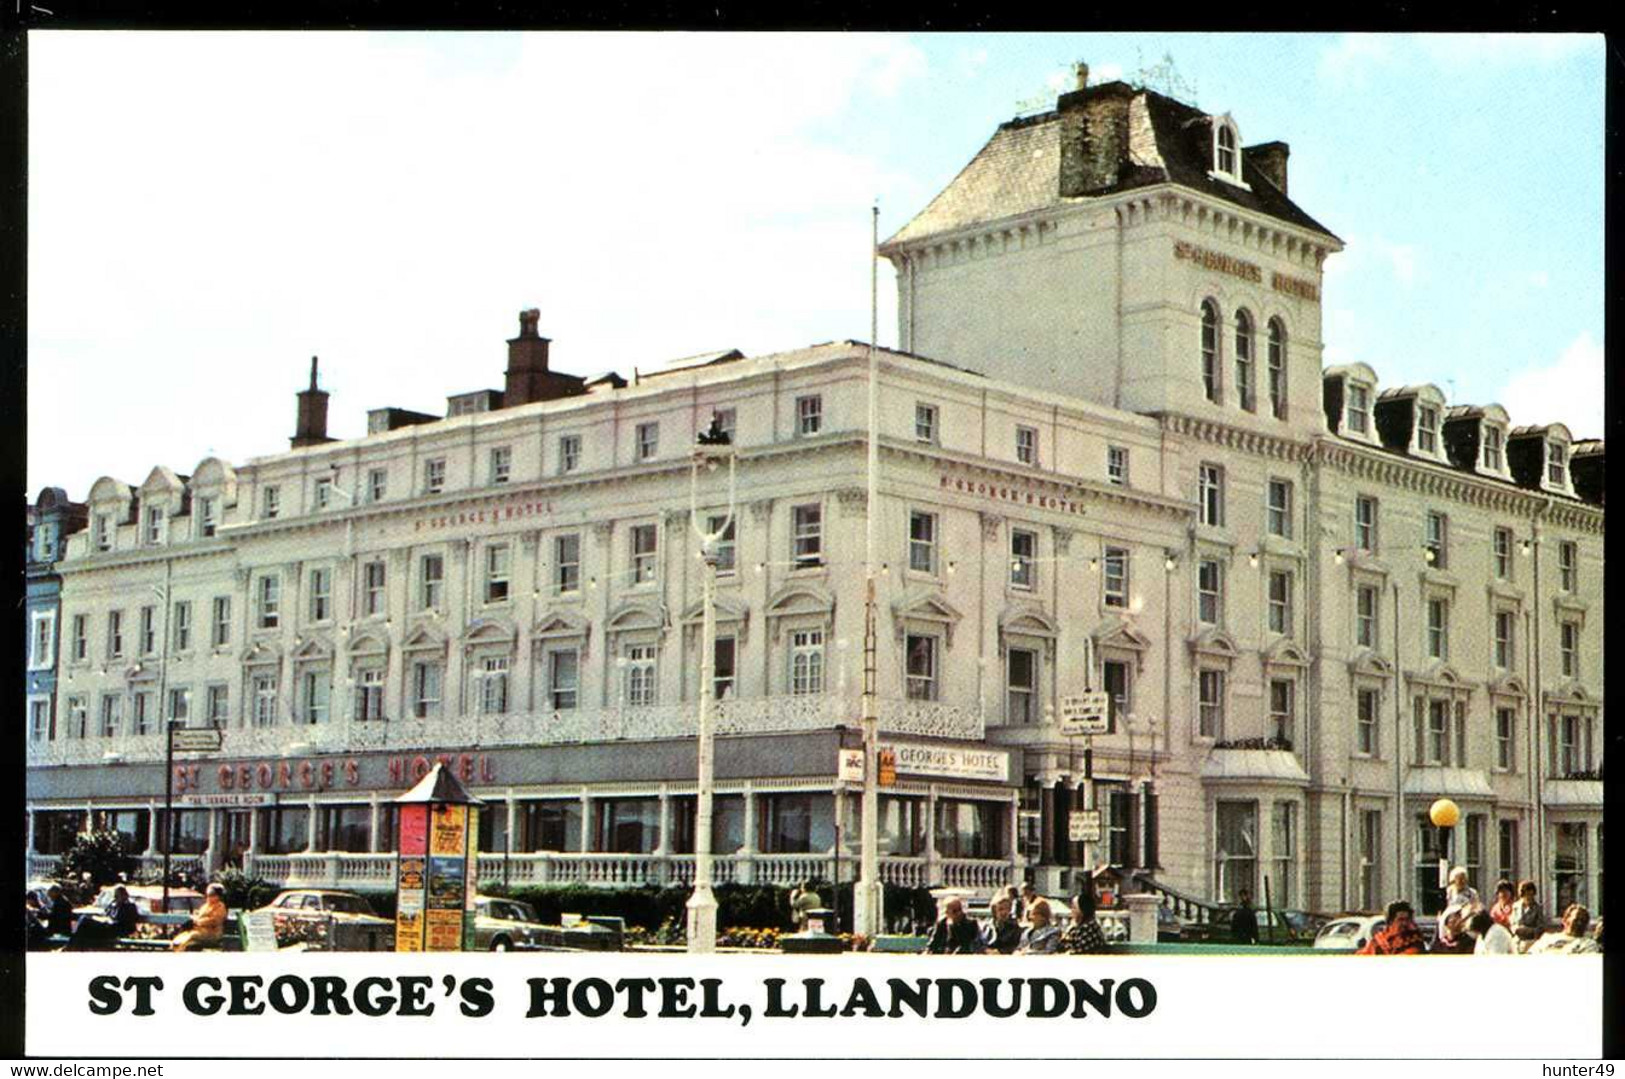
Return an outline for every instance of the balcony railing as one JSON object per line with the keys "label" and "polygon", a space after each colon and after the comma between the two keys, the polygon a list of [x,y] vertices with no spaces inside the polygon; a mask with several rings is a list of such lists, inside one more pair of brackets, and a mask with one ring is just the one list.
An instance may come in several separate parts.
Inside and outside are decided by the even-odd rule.
{"label": "balcony railing", "polygon": [[[692,738],[697,735],[697,703],[675,705],[488,715],[468,714],[442,718],[337,719],[316,723],[281,723],[265,726],[235,726],[225,729],[221,757],[279,756],[295,749],[303,753],[547,745]],[[715,732],[721,736],[827,730],[841,724],[856,726],[860,721],[859,698],[822,694],[738,699],[718,702],[714,716]],[[163,760],[163,735],[157,731],[140,735],[95,736],[28,742],[28,765],[91,764]],[[978,709],[943,702],[881,699],[877,716],[882,733],[981,741],[985,730]]]}

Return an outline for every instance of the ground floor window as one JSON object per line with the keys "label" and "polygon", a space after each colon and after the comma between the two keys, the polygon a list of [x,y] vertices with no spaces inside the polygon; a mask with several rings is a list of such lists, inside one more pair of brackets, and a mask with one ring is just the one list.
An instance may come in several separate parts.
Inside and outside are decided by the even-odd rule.
{"label": "ground floor window", "polygon": [[[744,846],[745,830],[745,799],[743,795],[714,795],[712,809],[712,853],[719,855],[734,854]],[[697,796],[686,795],[673,798],[671,809],[673,830],[670,846],[673,853],[690,854],[695,853],[695,844],[698,801]]]}
{"label": "ground floor window", "polygon": [[330,805],[318,807],[316,850],[365,853],[370,850],[371,832],[371,808],[368,804],[355,805]]}
{"label": "ground floor window", "polygon": [[1106,800],[1106,827],[1108,843],[1108,860],[1110,864],[1123,867],[1138,866],[1137,841],[1137,823],[1138,797],[1131,791],[1122,787],[1109,788]]}
{"label": "ground floor window", "polygon": [[306,850],[309,837],[309,811],[307,807],[275,807],[260,811],[261,833],[257,847],[260,852],[273,855],[302,852]]}
{"label": "ground floor window", "polygon": [[250,847],[252,835],[252,810],[221,810],[218,828],[219,847],[223,865],[241,865],[243,855]]}
{"label": "ground floor window", "polygon": [[[878,827],[880,851],[899,856],[917,856],[924,854],[926,843],[926,824],[925,803],[923,799],[914,797],[882,796],[879,801],[880,817]],[[852,817],[851,831],[857,832],[862,817],[855,812]]]}
{"label": "ground floor window", "polygon": [[1498,820],[1498,838],[1497,879],[1510,881],[1516,886],[1520,878],[1518,870],[1518,821],[1511,819]]}
{"label": "ground floor window", "polygon": [[1444,909],[1444,890],[1439,878],[1439,866],[1441,859],[1450,859],[1453,831],[1434,826],[1424,811],[1416,816],[1414,871],[1415,892],[1411,900],[1421,915],[1436,915]]}
{"label": "ground floor window", "polygon": [[939,856],[950,858],[995,859],[1006,857],[1006,812],[1008,807],[1002,803],[972,800],[941,799],[936,803],[935,846]]}
{"label": "ground floor window", "polygon": [[603,799],[595,803],[597,851],[607,853],[651,853],[659,846],[660,820],[660,803],[658,798]]}
{"label": "ground floor window", "polygon": [[1554,881],[1556,902],[1551,913],[1559,916],[1571,903],[1588,904],[1587,874],[1588,856],[1586,823],[1560,822],[1555,827]]}
{"label": "ground floor window", "polygon": [[1288,801],[1276,801],[1272,811],[1272,851],[1273,871],[1269,898],[1275,906],[1286,907],[1296,905],[1297,828],[1296,803]]}
{"label": "ground floor window", "polygon": [[554,852],[577,851],[581,849],[582,808],[579,800],[530,800],[517,803],[518,829],[517,851],[528,853],[546,851]]}
{"label": "ground floor window", "polygon": [[[33,849],[39,853],[55,855],[66,853],[74,844],[85,823],[85,813],[81,810],[38,810],[33,815]],[[145,849],[145,838],[143,834],[141,847],[136,849]]]}
{"label": "ground floor window", "polygon": [[478,812],[477,840],[479,853],[505,854],[511,852],[510,839],[508,832],[508,815],[506,803],[490,802]]}
{"label": "ground floor window", "polygon": [[1381,810],[1365,810],[1360,813],[1358,846],[1359,854],[1359,910],[1376,911],[1385,905],[1381,895],[1381,870],[1380,866],[1382,815]]}
{"label": "ground floor window", "polygon": [[834,804],[832,794],[797,792],[761,796],[760,849],[765,853],[811,853],[827,851],[834,846]]}
{"label": "ground floor window", "polygon": [[1238,902],[1241,892],[1255,893],[1258,851],[1257,834],[1257,803],[1252,801],[1219,801],[1216,806],[1215,893],[1220,902]]}
{"label": "ground floor window", "polygon": [[[203,854],[207,848],[209,836],[209,809],[194,810],[177,810],[174,815],[174,825],[170,832],[169,849],[170,854],[185,854],[192,855]],[[164,830],[165,811],[159,810],[160,836]],[[158,849],[163,850],[161,844]]]}

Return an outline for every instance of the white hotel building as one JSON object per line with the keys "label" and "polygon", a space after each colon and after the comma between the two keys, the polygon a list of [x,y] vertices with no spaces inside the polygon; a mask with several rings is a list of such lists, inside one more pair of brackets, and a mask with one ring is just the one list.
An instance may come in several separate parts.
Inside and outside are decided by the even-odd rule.
{"label": "white hotel building", "polygon": [[[1438,853],[1425,809],[1443,795],[1463,808],[1450,853],[1483,889],[1499,877],[1534,877],[1555,901],[1602,899],[1602,446],[1562,427],[1510,428],[1501,408],[1452,406],[1434,386],[1384,388],[1365,364],[1321,370],[1322,262],[1343,244],[1287,198],[1287,146],[1242,146],[1236,124],[1143,89],[1081,85],[1051,112],[1005,123],[950,186],[881,249],[897,270],[901,351],[880,350],[879,503],[865,498],[868,347],[847,341],[754,358],[730,351],[666,365],[631,382],[550,373],[535,311],[522,314],[503,389],[450,397],[445,417],[379,408],[362,439],[329,441],[313,371],[291,450],[235,466],[211,457],[183,476],[159,466],[137,487],[106,477],[89,493],[89,528],[71,537],[61,572],[61,643],[53,724],[27,745],[33,869],[43,870],[90,818],[124,830],[152,858],[161,844],[164,719],[224,727],[223,750],[175,762],[177,855],[289,882],[390,888],[390,799],[443,757],[489,802],[481,876],[515,882],[689,880],[692,869],[701,572],[690,522],[690,447],[717,415],[738,449],[738,512],[719,578],[718,879],[780,883],[855,873],[858,797],[837,784],[837,747],[856,744],[863,670],[865,515],[878,513],[880,730],[900,766],[881,798],[885,880],[986,888],[1028,876],[1058,890],[1076,866],[1107,862],[1175,902],[1229,900],[1243,887],[1279,906],[1331,911],[1432,898]],[[1113,695],[1113,731],[1094,739],[1090,781],[1082,742],[1059,736],[1056,702],[1094,682]],[[1105,838],[1089,847],[1068,841],[1068,812],[1088,803],[1105,812]],[[702,517],[726,513],[726,473],[701,473]]]}

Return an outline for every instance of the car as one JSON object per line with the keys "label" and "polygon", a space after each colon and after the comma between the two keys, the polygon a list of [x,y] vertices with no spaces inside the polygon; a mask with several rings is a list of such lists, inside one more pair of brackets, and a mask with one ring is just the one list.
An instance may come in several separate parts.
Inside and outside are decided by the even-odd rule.
{"label": "car", "polygon": [[281,892],[272,902],[249,915],[271,914],[279,947],[294,945],[331,950],[394,950],[395,921],[377,916],[366,898],[354,892],[324,889],[294,889]]}
{"label": "car", "polygon": [[534,948],[543,945],[543,928],[533,908],[525,903],[508,898],[478,895],[475,900],[474,941],[476,950],[505,951]]}
{"label": "car", "polygon": [[1357,952],[1367,944],[1375,932],[1386,923],[1382,914],[1351,914],[1332,918],[1321,927],[1312,944],[1314,949]]}
{"label": "car", "polygon": [[[1313,938],[1316,926],[1314,916],[1301,910],[1253,909],[1258,925],[1258,944],[1288,944],[1307,943]],[[1217,943],[1231,942],[1231,921],[1238,907],[1227,904],[1213,908],[1205,930],[1188,934],[1191,938]]]}
{"label": "car", "polygon": [[[144,918],[162,912],[164,901],[164,888],[156,885],[124,885],[131,900]],[[168,913],[185,913],[195,910],[203,905],[205,896],[193,889],[172,887],[168,891]],[[75,908],[74,913],[76,918],[88,915],[105,915],[111,906],[117,885],[109,885],[102,887],[92,902]]]}
{"label": "car", "polygon": [[296,912],[330,914],[346,920],[358,919],[390,924],[389,920],[378,916],[366,898],[354,892],[320,889],[296,889],[282,891],[269,904],[259,909],[275,913],[288,914]]}

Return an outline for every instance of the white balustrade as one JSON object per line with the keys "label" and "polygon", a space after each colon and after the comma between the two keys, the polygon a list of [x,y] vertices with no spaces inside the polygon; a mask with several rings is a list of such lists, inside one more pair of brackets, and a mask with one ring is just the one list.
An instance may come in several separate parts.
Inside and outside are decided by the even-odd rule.
{"label": "white balustrade", "polygon": [[1008,861],[994,860],[945,859],[940,862],[941,882],[945,887],[972,888],[983,890],[1001,888],[1013,882],[1017,874]]}
{"label": "white balustrade", "polygon": [[[493,747],[693,738],[697,729],[697,705],[686,703],[645,707],[486,715],[470,714],[439,718],[408,717],[367,721],[338,719],[323,723],[227,727],[220,755],[234,758],[280,756],[290,752],[348,752],[364,750],[441,750],[468,746]],[[724,700],[716,705],[716,731],[720,735],[814,731],[860,722],[859,699],[832,694],[810,694]],[[164,741],[158,733],[30,741],[25,747],[29,766],[155,761],[164,759]],[[977,709],[931,701],[880,699],[879,727],[886,732],[979,741],[984,731]]]}

